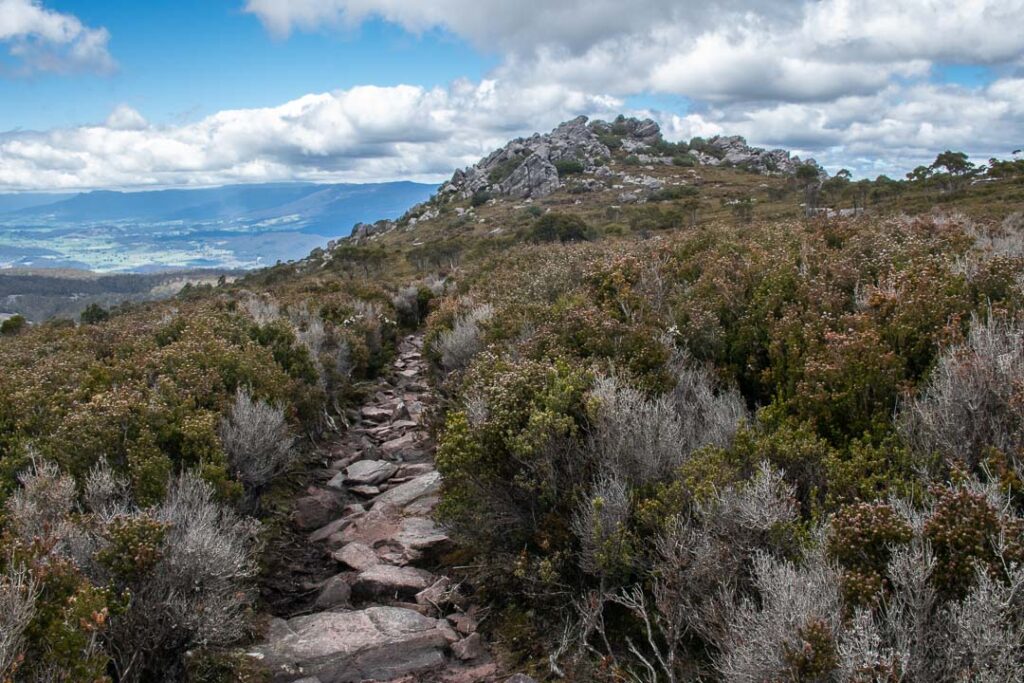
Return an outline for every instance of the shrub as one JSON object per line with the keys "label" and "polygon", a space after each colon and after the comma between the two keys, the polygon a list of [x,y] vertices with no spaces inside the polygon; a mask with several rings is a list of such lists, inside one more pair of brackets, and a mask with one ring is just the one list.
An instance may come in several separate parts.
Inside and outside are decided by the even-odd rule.
{"label": "shrub", "polygon": [[893,548],[900,544],[908,543],[912,537],[912,530],[909,525],[891,506],[883,504],[859,503],[843,507],[832,520],[826,548],[829,556],[837,561],[846,571],[843,578],[844,598],[849,607],[871,607],[881,595]]}
{"label": "shrub", "polygon": [[839,663],[840,599],[837,588],[838,580],[834,572],[825,565],[816,563],[804,568],[772,560],[769,556],[759,555],[755,560],[754,576],[760,605],[749,600],[740,604],[721,643],[721,652],[715,664],[725,681],[832,680]]}
{"label": "shrub", "polygon": [[463,407],[449,414],[437,451],[437,467],[444,477],[444,497],[438,512],[475,549],[492,558],[504,558],[496,563],[508,570],[508,554],[529,549],[531,567],[521,573],[532,581],[543,577],[535,561],[553,561],[569,542],[568,525],[576,506],[576,491],[592,478],[574,446],[584,414],[584,395],[590,380],[586,373],[563,362],[549,363],[526,361],[514,363],[486,355],[473,364],[464,381],[464,396],[478,407],[472,412]]}
{"label": "shrub", "polygon": [[669,186],[653,192],[648,196],[648,201],[655,202],[673,201],[697,197],[699,193],[697,189],[691,186]]}
{"label": "shrub", "polygon": [[972,492],[964,488],[957,489],[945,488],[939,492],[939,497],[934,511],[925,524],[924,534],[931,544],[935,554],[936,564],[933,581],[941,596],[961,599],[975,583],[977,569],[996,569],[996,551],[995,542],[1001,528],[999,517],[983,494]]}
{"label": "shrub", "polygon": [[29,469],[17,476],[20,486],[7,501],[7,522],[14,534],[24,542],[29,543],[34,539],[65,539],[70,533],[66,519],[76,503],[76,489],[74,479],[60,472],[51,461],[36,460]]}
{"label": "shrub", "polygon": [[24,660],[25,640],[25,633],[34,616],[37,588],[35,581],[26,569],[9,564],[0,576],[0,680],[9,681],[15,680],[14,675]]}
{"label": "shrub", "polygon": [[950,348],[941,356],[924,389],[902,412],[899,424],[901,433],[916,450],[925,455],[935,453],[953,459],[978,472],[987,448],[993,447],[1015,458],[1024,444],[1024,331],[1019,324],[990,316],[987,320],[973,319],[966,343]]}
{"label": "shrub", "polygon": [[220,421],[219,435],[231,467],[238,479],[251,489],[258,489],[268,484],[273,477],[293,461],[292,445],[294,441],[282,408],[253,398],[248,389],[240,387],[228,415]]}
{"label": "shrub", "polygon": [[707,446],[727,447],[746,412],[736,392],[719,391],[707,370],[690,366],[683,360],[678,363],[675,388],[665,395],[650,399],[613,377],[599,378],[590,394],[593,407],[591,411],[589,447],[600,466],[631,486],[642,486],[665,480],[697,449]]}
{"label": "shrub", "polygon": [[515,156],[500,163],[489,173],[488,180],[493,184],[499,184],[511,176],[520,165],[522,165],[524,158],[521,156]]}
{"label": "shrub", "polygon": [[582,218],[576,215],[551,212],[539,218],[529,231],[529,240],[536,242],[567,242],[580,241],[589,239],[589,228]]}
{"label": "shrub", "polygon": [[82,312],[80,316],[81,323],[87,325],[93,325],[98,324],[106,320],[110,317],[110,313],[99,305],[95,303],[91,303]]}
{"label": "shrub", "polygon": [[448,373],[459,371],[465,369],[477,353],[481,350],[482,336],[481,326],[493,317],[493,308],[489,305],[485,304],[474,307],[466,313],[458,317],[450,330],[442,331],[436,341],[436,352],[440,354],[440,365]]}
{"label": "shrub", "polygon": [[554,165],[558,173],[559,177],[563,177],[582,173],[584,171],[584,167],[582,163],[575,159],[563,159],[555,162]]}
{"label": "shrub", "polygon": [[481,189],[474,192],[471,198],[471,207],[477,208],[486,204],[493,198],[493,194],[485,189]]}
{"label": "shrub", "polygon": [[636,541],[630,532],[630,509],[629,490],[625,483],[607,474],[595,484],[588,496],[582,499],[572,520],[572,529],[580,545],[578,563],[583,571],[594,576],[627,576],[636,558]]}
{"label": "shrub", "polygon": [[[132,519],[119,518],[109,532],[113,543],[98,560],[108,556],[133,597],[129,608],[111,619],[107,637],[119,680],[134,681],[173,678],[182,672],[184,654],[190,647],[228,645],[243,637],[248,626],[249,611],[253,597],[249,583],[256,573],[256,522],[240,519],[228,509],[215,502],[213,488],[189,472],[174,480],[163,503],[149,513],[135,513]],[[110,552],[118,548],[136,550],[127,559]]]}
{"label": "shrub", "polygon": [[7,336],[13,336],[18,334],[27,326],[28,322],[24,316],[18,314],[10,317],[0,323],[0,335]]}

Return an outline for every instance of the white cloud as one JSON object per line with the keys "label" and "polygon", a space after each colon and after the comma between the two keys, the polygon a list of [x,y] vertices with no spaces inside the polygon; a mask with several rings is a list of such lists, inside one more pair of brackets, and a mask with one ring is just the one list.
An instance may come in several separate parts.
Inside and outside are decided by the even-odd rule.
{"label": "white cloud", "polygon": [[503,78],[533,83],[550,82],[620,95],[651,91],[716,101],[823,100],[881,91],[897,77],[922,76],[933,62],[1008,64],[1024,55],[1024,31],[1014,30],[1024,16],[1024,0],[894,0],[884,4],[869,0],[714,0],[705,4],[672,0],[565,0],[555,3],[545,0],[418,0],[247,0],[246,8],[280,36],[294,30],[356,24],[376,16],[415,32],[438,28],[460,36],[486,51],[498,51],[505,59],[499,71]]}
{"label": "white cloud", "polygon": [[666,133],[678,139],[715,132],[743,135],[758,144],[781,147],[812,156],[833,170],[846,166],[862,175],[890,174],[899,176],[916,165],[933,161],[937,152],[950,148],[966,151],[975,161],[982,162],[993,156],[1008,157],[1016,142],[1024,138],[1024,78],[1005,78],[979,89],[937,84],[889,85],[881,92],[863,96],[850,96],[823,103],[773,103],[755,107],[739,105],[707,110],[684,118],[666,116]]}
{"label": "white cloud", "polygon": [[[8,52],[18,64],[13,73],[30,73],[34,71],[50,71],[63,72],[86,71],[111,72],[115,67],[115,63],[108,51],[109,34],[105,28],[88,28],[75,16],[45,9],[40,0],[0,0],[0,44],[6,44]],[[0,66],[0,76],[4,72]]]}
{"label": "white cloud", "polygon": [[547,86],[514,90],[492,80],[474,84],[460,81],[447,88],[426,89],[412,86],[381,87],[363,86],[333,93],[308,95],[272,108],[223,111],[188,125],[160,126],[147,123],[140,113],[126,106],[118,107],[103,124],[47,131],[0,134],[0,191],[43,189],[73,189],[190,186],[286,180],[339,181],[370,181],[400,179],[440,180],[456,167],[471,164],[513,135],[532,133],[536,127],[550,127],[580,112],[609,116],[623,107],[620,101]]}
{"label": "white cloud", "polygon": [[[185,125],[155,125],[130,106],[120,106],[101,124],[49,131],[0,134],[0,190],[153,187],[278,180],[363,181],[402,178],[438,180],[515,136],[545,129],[579,113],[616,115],[631,94],[683,95],[692,105],[687,113],[646,112],[661,120],[670,139],[741,133],[753,143],[787,148],[836,168],[847,165],[866,174],[901,173],[947,147],[962,149],[977,159],[1006,154],[1024,141],[1024,31],[1014,30],[1024,13],[1024,0],[806,0],[681,2],[677,0],[517,0],[247,0],[246,7],[276,35],[354,25],[376,16],[415,32],[445,30],[500,56],[499,66],[481,82],[458,81],[444,88],[370,86],[306,96],[269,108],[224,111]],[[0,0],[0,41],[30,69],[112,68],[105,30],[85,27],[74,17],[47,10],[35,0]],[[988,65],[1001,77],[985,87],[971,88],[930,82],[931,70],[943,63]]]}

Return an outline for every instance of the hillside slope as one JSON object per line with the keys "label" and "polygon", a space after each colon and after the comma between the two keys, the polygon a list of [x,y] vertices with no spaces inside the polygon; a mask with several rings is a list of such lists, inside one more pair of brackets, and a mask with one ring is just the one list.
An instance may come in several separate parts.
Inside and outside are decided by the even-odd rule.
{"label": "hillside slope", "polygon": [[369,224],[300,260],[249,273],[237,282],[191,288],[170,301],[128,305],[92,325],[5,326],[0,341],[0,572],[8,650],[0,650],[0,666],[31,682],[65,670],[77,681],[211,680],[215,681],[502,680],[516,670],[544,680],[1017,680],[1024,668],[1019,640],[1024,556],[1024,169],[853,182],[776,152],[749,150],[733,137],[668,144],[648,122],[622,119],[608,123],[577,121],[499,149],[399,218]]}

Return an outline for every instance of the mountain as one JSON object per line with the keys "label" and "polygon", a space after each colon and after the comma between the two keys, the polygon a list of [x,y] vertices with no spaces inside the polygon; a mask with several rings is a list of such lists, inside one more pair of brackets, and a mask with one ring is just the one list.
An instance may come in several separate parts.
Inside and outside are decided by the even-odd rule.
{"label": "mountain", "polygon": [[177,268],[249,268],[303,256],[333,238],[347,236],[355,223],[381,217],[398,218],[410,207],[428,198],[436,187],[405,181],[367,184],[284,183],[132,192],[96,191],[72,195],[0,195],[0,267],[82,268],[103,271],[139,272]]}
{"label": "mountain", "polygon": [[0,194],[0,214],[42,206],[59,202],[74,196],[73,194],[42,193],[15,193],[11,194]]}
{"label": "mountain", "polygon": [[94,191],[61,198],[48,203],[38,203],[3,211],[4,204],[0,202],[0,214],[7,218],[69,222],[121,221],[160,222],[181,221],[185,222],[216,221],[261,223],[279,221],[301,231],[322,235],[339,236],[358,221],[400,215],[410,206],[428,197],[435,188],[431,185],[403,181],[390,183],[325,185],[306,183],[256,184],[185,190],[180,189],[132,192]]}

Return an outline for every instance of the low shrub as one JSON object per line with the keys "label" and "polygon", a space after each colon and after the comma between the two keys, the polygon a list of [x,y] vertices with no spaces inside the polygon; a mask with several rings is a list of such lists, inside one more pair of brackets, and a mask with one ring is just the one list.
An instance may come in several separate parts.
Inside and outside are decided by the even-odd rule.
{"label": "low shrub", "polygon": [[554,165],[560,178],[583,173],[584,169],[583,163],[575,159],[563,159],[555,162]]}
{"label": "low shrub", "polygon": [[286,419],[283,408],[253,398],[247,389],[240,386],[230,411],[220,422],[219,436],[233,473],[247,487],[257,490],[267,485],[272,478],[288,466],[294,459],[293,448],[294,439]]}
{"label": "low shrub", "polygon": [[590,231],[583,219],[576,215],[552,212],[544,215],[535,222],[528,232],[529,239],[534,242],[566,242],[581,241],[589,239]]}

